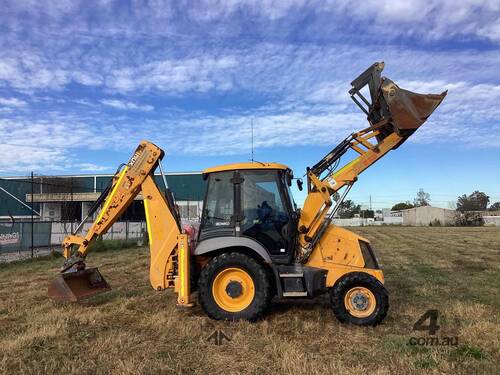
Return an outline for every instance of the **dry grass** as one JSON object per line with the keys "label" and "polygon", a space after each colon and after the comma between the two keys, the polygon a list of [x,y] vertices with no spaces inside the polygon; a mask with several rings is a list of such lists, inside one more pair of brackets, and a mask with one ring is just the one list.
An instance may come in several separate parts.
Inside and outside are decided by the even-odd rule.
{"label": "dry grass", "polygon": [[[331,312],[326,295],[311,301],[277,301],[266,320],[253,324],[245,322],[232,323],[216,322],[206,318],[199,307],[185,310],[175,307],[175,295],[171,292],[155,292],[148,283],[148,249],[126,249],[91,254],[88,265],[98,265],[115,290],[80,304],[56,304],[45,297],[48,280],[57,272],[61,259],[48,259],[27,263],[7,265],[0,268],[0,373],[104,373],[125,374],[148,373],[268,373],[315,374],[350,373],[354,374],[419,373],[424,369],[432,373],[499,373],[499,322],[500,300],[498,291],[500,276],[499,268],[500,232],[499,228],[435,228],[370,227],[353,229],[372,240],[385,269],[387,285],[391,293],[391,308],[385,323],[375,328],[359,328],[339,324]],[[430,307],[440,310],[440,336],[459,336],[459,345],[455,347],[423,347],[407,345],[408,339],[416,335],[411,326]],[[232,340],[219,346],[205,340],[215,329],[222,329]]]}

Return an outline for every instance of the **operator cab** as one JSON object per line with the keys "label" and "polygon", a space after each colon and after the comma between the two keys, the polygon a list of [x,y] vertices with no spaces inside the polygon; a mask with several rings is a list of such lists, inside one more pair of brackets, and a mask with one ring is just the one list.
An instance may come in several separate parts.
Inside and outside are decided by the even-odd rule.
{"label": "operator cab", "polygon": [[297,221],[297,210],[289,189],[293,176],[291,170],[284,165],[276,163],[268,163],[253,162],[227,165],[208,169],[204,171],[204,177],[207,181],[207,186],[199,237],[199,241],[211,238],[228,236],[247,237],[257,242],[266,249],[273,261],[279,263],[287,263],[291,260],[295,246]]}

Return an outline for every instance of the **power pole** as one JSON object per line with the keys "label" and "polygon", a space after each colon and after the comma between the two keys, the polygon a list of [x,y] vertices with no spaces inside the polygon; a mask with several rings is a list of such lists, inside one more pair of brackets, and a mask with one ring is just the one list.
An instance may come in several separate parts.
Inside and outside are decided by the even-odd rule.
{"label": "power pole", "polygon": [[35,257],[34,256],[34,175],[32,170],[31,175],[31,258]]}
{"label": "power pole", "polygon": [[369,198],[370,212],[372,209],[372,203],[371,196],[370,194]]}

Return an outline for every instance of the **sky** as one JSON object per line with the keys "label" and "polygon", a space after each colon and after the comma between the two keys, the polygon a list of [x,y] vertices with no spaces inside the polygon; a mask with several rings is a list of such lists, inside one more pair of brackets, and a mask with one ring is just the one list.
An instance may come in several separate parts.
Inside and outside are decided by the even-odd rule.
{"label": "sky", "polygon": [[[366,127],[366,118],[348,97],[351,80],[376,61],[385,61],[384,74],[404,88],[423,93],[438,93],[449,89],[448,96],[428,121],[400,148],[390,153],[363,174],[349,195],[356,202],[378,208],[413,199],[420,188],[431,194],[431,205],[451,208],[458,195],[480,190],[489,194],[492,203],[500,199],[500,0],[365,0],[362,6],[352,7],[349,1],[271,1],[81,1],[3,0],[0,21],[0,176],[41,175],[95,173],[112,173],[120,163],[126,162],[141,139],[148,139],[165,150],[164,166],[168,172],[197,171],[214,165],[251,160],[251,123],[254,127],[254,159],[261,161],[276,161],[289,165],[299,177],[348,134]],[[295,191],[299,205],[306,194]]]}

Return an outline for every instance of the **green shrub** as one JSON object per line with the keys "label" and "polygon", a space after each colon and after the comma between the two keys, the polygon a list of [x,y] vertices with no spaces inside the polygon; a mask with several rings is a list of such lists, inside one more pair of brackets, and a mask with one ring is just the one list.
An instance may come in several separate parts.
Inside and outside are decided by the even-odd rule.
{"label": "green shrub", "polygon": [[450,356],[452,360],[458,361],[468,357],[478,360],[487,359],[487,354],[479,348],[472,345],[466,343],[459,346],[450,353]]}
{"label": "green shrub", "polygon": [[136,240],[125,240],[121,239],[113,240],[105,240],[101,237],[99,237],[92,245],[90,249],[91,252],[99,252],[111,250],[116,250],[134,247],[138,245]]}
{"label": "green shrub", "polygon": [[442,225],[440,221],[441,220],[435,219],[431,221],[429,225],[430,226],[437,227],[441,227]]}

